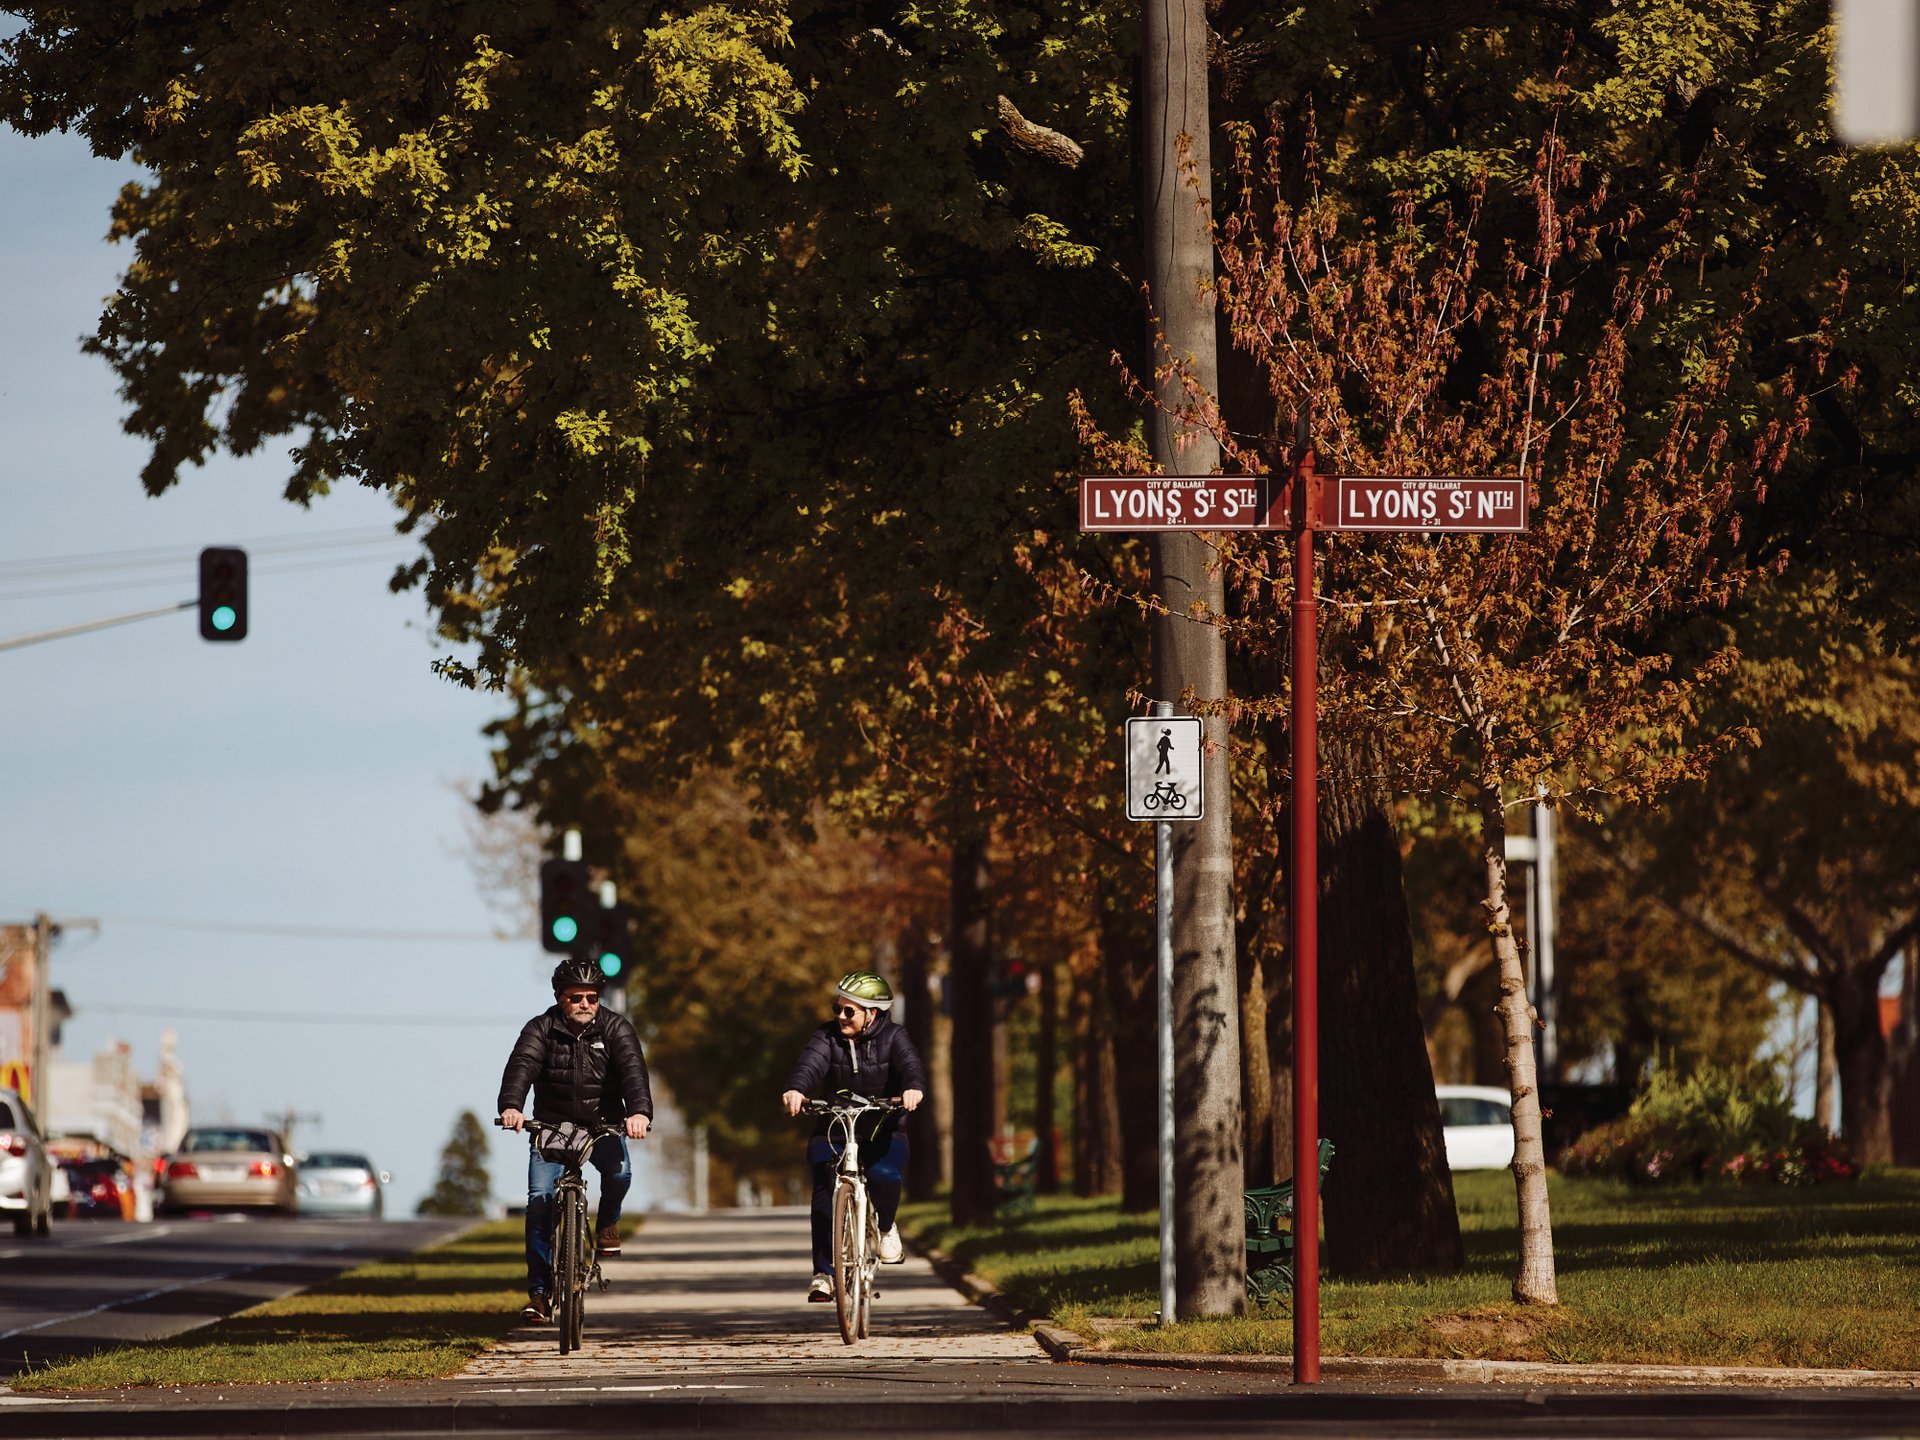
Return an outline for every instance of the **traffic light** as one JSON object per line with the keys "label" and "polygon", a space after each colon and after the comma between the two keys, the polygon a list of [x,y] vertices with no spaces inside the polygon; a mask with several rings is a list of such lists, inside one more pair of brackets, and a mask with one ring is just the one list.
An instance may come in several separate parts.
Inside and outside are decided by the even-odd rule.
{"label": "traffic light", "polygon": [[208,641],[237,641],[245,638],[248,631],[247,585],[248,581],[248,562],[245,550],[229,547],[207,547],[200,552],[198,609],[200,634]]}
{"label": "traffic light", "polygon": [[591,891],[587,869],[583,862],[549,858],[541,863],[540,876],[541,942],[544,950],[555,953],[580,954],[590,937],[586,932],[597,906]]}
{"label": "traffic light", "polygon": [[611,982],[620,981],[631,962],[631,925],[629,913],[623,905],[597,907],[593,915],[593,954],[603,975]]}

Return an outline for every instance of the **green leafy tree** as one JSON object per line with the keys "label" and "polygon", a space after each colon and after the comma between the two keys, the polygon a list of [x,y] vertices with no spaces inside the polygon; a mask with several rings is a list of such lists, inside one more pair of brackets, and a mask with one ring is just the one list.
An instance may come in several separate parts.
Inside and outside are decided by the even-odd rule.
{"label": "green leafy tree", "polygon": [[487,1163],[488,1145],[486,1135],[474,1111],[463,1111],[456,1121],[450,1139],[442,1151],[439,1174],[433,1189],[418,1204],[417,1213],[430,1216],[478,1217],[486,1214],[491,1195]]}

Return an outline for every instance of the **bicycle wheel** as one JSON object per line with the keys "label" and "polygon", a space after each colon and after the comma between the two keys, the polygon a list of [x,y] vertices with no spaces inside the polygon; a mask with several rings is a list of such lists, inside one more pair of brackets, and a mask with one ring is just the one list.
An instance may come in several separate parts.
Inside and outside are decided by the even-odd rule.
{"label": "bicycle wheel", "polygon": [[591,1252],[592,1242],[586,1221],[586,1195],[583,1187],[575,1196],[575,1213],[573,1227],[576,1244],[575,1279],[575,1295],[570,1311],[572,1348],[576,1351],[581,1348],[584,1325],[584,1315],[589,1277],[592,1272],[593,1258]]}
{"label": "bicycle wheel", "polygon": [[868,1338],[870,1331],[871,1304],[873,1299],[878,1258],[878,1234],[870,1202],[861,1208],[866,1211],[867,1218],[862,1228],[864,1237],[861,1265],[861,1284],[858,1297],[856,1330],[859,1338]]}
{"label": "bicycle wheel", "polygon": [[576,1277],[578,1246],[574,1231],[577,1219],[571,1197],[563,1190],[557,1197],[553,1245],[553,1288],[550,1297],[554,1307],[560,1353],[565,1356],[574,1346],[574,1314],[578,1299]]}
{"label": "bicycle wheel", "polygon": [[864,1287],[864,1195],[853,1182],[843,1181],[836,1188],[833,1207],[834,1269],[836,1304],[839,1326],[844,1342],[851,1345],[858,1337],[858,1313]]}

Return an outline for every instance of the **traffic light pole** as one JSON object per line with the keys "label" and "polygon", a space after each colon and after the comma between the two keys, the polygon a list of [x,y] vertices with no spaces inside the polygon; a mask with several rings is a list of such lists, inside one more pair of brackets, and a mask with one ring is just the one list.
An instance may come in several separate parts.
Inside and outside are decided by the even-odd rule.
{"label": "traffic light pole", "polygon": [[29,645],[118,626],[194,608],[198,605],[198,600],[189,600],[178,604],[87,622],[77,625],[0,640],[0,651],[24,647]]}

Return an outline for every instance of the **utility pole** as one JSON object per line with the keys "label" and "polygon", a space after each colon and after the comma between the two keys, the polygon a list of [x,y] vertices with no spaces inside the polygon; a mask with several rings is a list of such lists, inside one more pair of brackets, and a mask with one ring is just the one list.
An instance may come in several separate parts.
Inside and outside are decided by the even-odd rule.
{"label": "utility pole", "polygon": [[[1202,717],[1206,764],[1203,819],[1173,827],[1174,1101],[1177,1110],[1175,1231],[1177,1318],[1235,1314],[1245,1311],[1239,1043],[1227,721],[1217,712]],[[1208,92],[1208,30],[1204,0],[1145,0],[1142,71],[1142,214],[1156,401],[1149,429],[1153,459],[1165,475],[1208,475],[1219,468],[1218,448],[1210,433],[1190,418],[1185,378],[1211,396],[1219,393],[1212,282],[1210,115]],[[1150,625],[1154,699],[1175,705],[1227,699],[1224,582],[1205,539],[1191,532],[1160,532],[1149,538],[1152,584],[1159,607]]]}
{"label": "utility pole", "polygon": [[50,1123],[48,1072],[50,1064],[50,1029],[51,997],[49,971],[51,940],[54,928],[48,916],[43,911],[35,917],[34,969],[31,999],[31,1104],[44,1132]]}
{"label": "utility pole", "polygon": [[324,1118],[320,1114],[308,1112],[298,1112],[291,1105],[280,1112],[267,1114],[265,1118],[280,1135],[290,1152],[298,1150],[294,1143],[294,1131],[298,1124],[308,1122],[318,1123]]}

